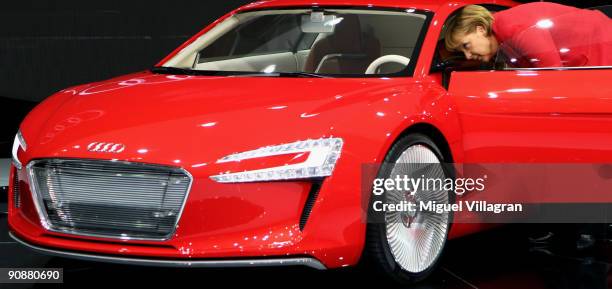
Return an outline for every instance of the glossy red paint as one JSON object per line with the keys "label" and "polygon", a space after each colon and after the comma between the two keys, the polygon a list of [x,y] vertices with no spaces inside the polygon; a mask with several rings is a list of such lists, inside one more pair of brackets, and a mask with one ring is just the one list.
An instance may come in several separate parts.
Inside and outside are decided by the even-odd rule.
{"label": "glossy red paint", "polygon": [[[365,222],[361,219],[360,170],[362,163],[381,161],[386,149],[400,133],[414,123],[428,123],[452,134],[458,132],[455,112],[447,112],[450,103],[431,87],[435,83],[423,83],[411,78],[393,79],[306,79],[240,78],[241,86],[249,88],[249,99],[244,98],[244,88],[235,87],[236,78],[210,77],[187,77],[177,80],[146,72],[61,92],[41,106],[49,106],[49,111],[41,114],[40,107],[28,116],[22,126],[24,137],[29,140],[28,151],[18,156],[26,163],[35,158],[46,157],[107,159],[108,155],[86,151],[86,145],[94,141],[109,140],[125,144],[127,148],[122,154],[112,156],[120,160],[180,166],[191,172],[195,180],[175,236],[169,241],[161,243],[167,249],[156,251],[136,244],[161,245],[157,242],[132,242],[116,245],[53,237],[61,234],[45,232],[37,224],[38,218],[29,199],[24,199],[24,209],[11,214],[11,229],[28,241],[41,245],[111,254],[124,254],[169,257],[212,258],[235,256],[312,255],[331,267],[354,264],[359,258],[363,241]],[[310,184],[305,182],[284,182],[241,184],[218,184],[207,177],[228,170],[235,170],[235,164],[215,164],[216,160],[228,154],[270,145],[323,136],[344,137],[345,144],[334,174],[324,181],[318,199],[303,233],[297,226]],[[122,86],[131,79],[142,79],[138,84]],[[280,82],[285,89],[268,90]],[[416,104],[414,94],[422,96]],[[242,214],[232,214],[237,209]]]}
{"label": "glossy red paint", "polygon": [[[553,70],[473,72],[456,72],[451,81],[450,92],[461,113],[461,125],[464,130],[463,139],[465,154],[465,162],[515,162],[560,163],[558,162],[606,163],[612,160],[612,137],[610,133],[610,119],[612,108],[612,88],[602,84],[612,77],[612,69],[600,69],[598,70],[571,70],[567,71]],[[469,83],[480,83],[476,87]]]}
{"label": "glossy red paint", "polygon": [[[19,238],[43,247],[112,255],[141,256],[164,258],[203,259],[274,256],[312,256],[329,268],[357,264],[364,245],[366,223],[363,217],[361,190],[361,165],[381,161],[395,140],[404,133],[417,130],[442,135],[448,155],[455,162],[588,162],[612,160],[610,131],[611,87],[599,85],[612,77],[612,70],[543,71],[453,72],[448,92],[442,85],[440,73],[429,73],[442,23],[450,13],[465,5],[484,1],[377,1],[375,7],[415,8],[434,12],[412,77],[380,78],[287,78],[184,76],[142,72],[63,90],[48,98],[27,116],[20,128],[28,144],[27,152],[19,151],[19,158],[25,164],[37,158],[71,158],[110,159],[183,167],[195,178],[190,195],[174,236],[167,241],[128,241],[67,235],[44,230],[32,203],[27,176],[13,167],[10,176],[18,172],[21,182],[9,186],[19,185],[23,196],[21,208],[15,209],[9,202],[9,227]],[[233,184],[216,183],[208,177],[224,171],[243,169],[234,163],[215,164],[218,159],[232,153],[250,150],[265,146],[330,136],[343,138],[344,146],[333,175],[325,179],[305,229],[300,231],[299,220],[311,183],[306,181]],[[111,155],[86,151],[87,145],[95,140],[125,143],[126,151]],[[258,1],[228,14],[250,9],[312,5],[311,1]],[[483,229],[489,225],[463,224],[452,228],[451,238]],[[316,5],[369,7],[366,0],[343,1],[327,0]],[[161,64],[215,24],[205,29],[163,60]],[[514,2],[496,1],[491,3],[512,6]],[[576,85],[589,82],[593,88]]]}

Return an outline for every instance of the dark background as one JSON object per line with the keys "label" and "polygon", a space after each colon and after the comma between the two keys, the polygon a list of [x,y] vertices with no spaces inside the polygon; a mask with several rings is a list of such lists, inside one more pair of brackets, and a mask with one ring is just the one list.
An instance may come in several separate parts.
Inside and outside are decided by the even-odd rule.
{"label": "dark background", "polygon": [[241,0],[208,1],[198,0],[152,1],[138,0],[121,1],[117,0],[22,0],[0,2],[0,112],[2,123],[0,130],[0,157],[10,158],[10,148],[19,124],[28,111],[40,101],[57,91],[70,86],[104,79],[149,68],[190,37],[221,16],[233,9],[253,1]]}
{"label": "dark background", "polygon": [[[35,105],[46,97],[59,90],[70,86],[104,79],[149,68],[191,36],[219,17],[237,7],[252,1],[236,0],[214,1],[190,0],[158,1],[132,0],[128,1],[110,0],[24,0],[20,1],[3,1],[0,5],[0,110],[2,122],[0,129],[0,157],[10,157],[10,147],[18,126],[25,114]],[[590,7],[610,4],[611,1],[577,1],[554,1],[579,7]]]}

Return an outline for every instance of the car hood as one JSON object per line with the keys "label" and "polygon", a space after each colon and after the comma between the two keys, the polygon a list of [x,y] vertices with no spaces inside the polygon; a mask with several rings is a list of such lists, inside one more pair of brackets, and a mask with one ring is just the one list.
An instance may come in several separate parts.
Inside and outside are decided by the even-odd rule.
{"label": "car hood", "polygon": [[[36,128],[24,131],[27,143],[35,143],[28,154],[30,158],[43,157],[78,157],[114,159],[157,163],[190,165],[214,161],[230,153],[253,149],[263,146],[291,142],[303,139],[336,136],[342,133],[334,130],[334,125],[343,122],[350,122],[359,112],[358,105],[366,105],[378,99],[381,91],[390,90],[384,79],[347,79],[255,77],[222,77],[155,74],[143,72],[61,91],[32,112],[22,127]],[[92,143],[116,143],[126,148],[118,152],[91,152]]]}

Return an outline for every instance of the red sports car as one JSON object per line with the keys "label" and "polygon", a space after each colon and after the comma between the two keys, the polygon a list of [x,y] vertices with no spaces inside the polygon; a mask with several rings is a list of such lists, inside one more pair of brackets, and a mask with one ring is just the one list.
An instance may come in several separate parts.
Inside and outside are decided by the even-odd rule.
{"label": "red sports car", "polygon": [[[532,162],[599,162],[612,160],[611,86],[612,71],[598,68],[531,69],[487,67],[445,51],[442,38],[445,21],[466,4],[482,4],[494,12],[517,4],[509,1],[367,1],[326,1],[277,0],[256,2],[232,11],[187,41],[150,70],[65,89],[46,99],[26,116],[15,139],[9,189],[9,225],[11,236],[28,247],[48,254],[99,261],[160,266],[209,267],[304,265],[319,269],[356,265],[364,254],[398,281],[418,281],[432,271],[448,239],[484,229],[486,224],[454,224],[451,229],[452,213],[385,214],[382,222],[369,222],[367,210],[371,191],[363,172],[368,164],[389,163],[392,168],[376,172],[383,176],[396,174],[404,162],[427,163]],[[415,194],[413,198],[426,198],[447,205],[456,199],[449,191],[433,194]],[[450,176],[454,173],[443,169],[440,176]]]}

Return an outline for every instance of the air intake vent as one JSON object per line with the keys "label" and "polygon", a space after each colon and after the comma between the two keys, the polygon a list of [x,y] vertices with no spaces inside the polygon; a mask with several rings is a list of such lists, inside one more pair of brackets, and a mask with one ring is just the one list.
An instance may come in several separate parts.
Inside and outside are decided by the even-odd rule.
{"label": "air intake vent", "polygon": [[151,240],[166,240],[173,234],[184,205],[191,183],[191,178],[186,171],[178,168],[123,162],[92,160],[60,160],[53,159],[36,161],[27,166],[35,184],[34,188],[37,198],[37,207],[49,230],[78,235]]}
{"label": "air intake vent", "polygon": [[19,208],[21,204],[19,203],[21,202],[20,195],[20,189],[18,172],[16,171],[15,170],[13,181],[13,205],[15,208]]}
{"label": "air intake vent", "polygon": [[320,189],[322,184],[322,180],[315,180],[312,184],[305,204],[301,215],[300,220],[299,226],[301,231],[303,231],[309,218],[311,212],[316,200]]}

